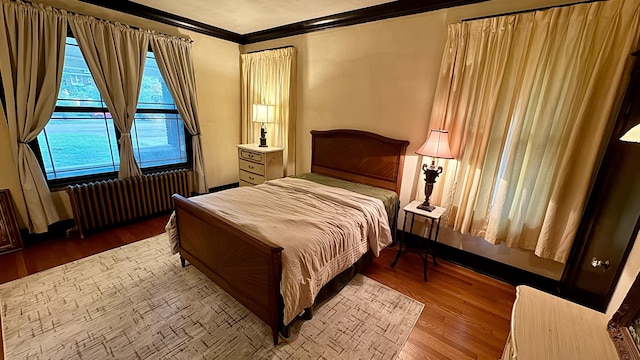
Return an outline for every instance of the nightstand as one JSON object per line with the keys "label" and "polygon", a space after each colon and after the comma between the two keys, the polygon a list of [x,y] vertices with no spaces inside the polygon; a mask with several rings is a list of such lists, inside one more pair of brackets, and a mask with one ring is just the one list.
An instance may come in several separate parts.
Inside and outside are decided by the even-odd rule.
{"label": "nightstand", "polygon": [[283,148],[277,147],[259,147],[258,144],[238,144],[239,174],[239,178],[240,186],[249,186],[261,184],[268,180],[279,178],[283,177]]}
{"label": "nightstand", "polygon": [[[404,217],[400,245],[397,255],[390,267],[394,267],[397,263],[403,252],[403,245],[405,248],[404,253],[413,250],[419,254],[424,264],[423,277],[424,275],[424,281],[427,281],[427,259],[429,251],[429,240],[437,242],[439,233],[440,220],[445,211],[445,208],[439,207],[436,206],[434,210],[430,212],[416,208],[423,202],[419,201],[414,201],[403,208],[404,212]],[[407,215],[411,213],[411,221],[409,233],[412,233],[415,217],[418,216],[425,218],[426,222],[423,232],[422,237],[425,241],[424,250],[420,245],[421,241],[414,245],[412,250],[404,240],[406,229]],[[433,251],[432,256],[434,264],[437,266],[436,254]]]}

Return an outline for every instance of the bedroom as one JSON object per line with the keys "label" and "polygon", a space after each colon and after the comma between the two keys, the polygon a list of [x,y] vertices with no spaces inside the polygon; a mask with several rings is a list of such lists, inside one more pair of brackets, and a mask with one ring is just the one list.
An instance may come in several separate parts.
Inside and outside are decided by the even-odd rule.
{"label": "bedroom", "polygon": [[[209,189],[238,182],[236,143],[240,143],[240,74],[238,58],[241,53],[293,44],[298,50],[298,110],[296,158],[296,171],[303,172],[310,167],[310,130],[341,128],[361,129],[410,142],[405,163],[401,200],[404,205],[413,198],[419,185],[418,156],[411,155],[425,139],[428,131],[427,117],[431,110],[438,72],[447,35],[447,25],[465,19],[544,7],[565,3],[561,1],[492,1],[338,28],[243,46],[227,41],[76,1],[48,1],[50,5],[76,12],[170,34],[188,36],[194,40],[193,51],[198,92],[205,170]],[[485,257],[556,280],[562,275],[563,267],[553,262],[543,261],[527,252],[516,251],[502,246],[497,250],[493,246],[472,240],[461,245],[452,242],[453,247],[463,246]],[[14,197],[21,192],[16,171],[7,171],[0,174],[0,188],[9,188]],[[69,204],[61,191],[54,194],[62,218],[72,218]],[[0,153],[0,164],[3,169],[16,169],[10,153],[4,147]],[[633,252],[623,275],[629,286],[637,270]],[[1,144],[8,144],[6,127],[0,127]],[[15,201],[19,213],[26,213],[24,202],[19,197]]]}

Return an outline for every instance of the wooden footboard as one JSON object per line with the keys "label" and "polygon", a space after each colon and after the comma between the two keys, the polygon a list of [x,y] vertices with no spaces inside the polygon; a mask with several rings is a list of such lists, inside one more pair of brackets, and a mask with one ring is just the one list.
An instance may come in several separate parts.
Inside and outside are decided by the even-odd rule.
{"label": "wooden footboard", "polygon": [[280,285],[282,270],[282,247],[264,240],[259,240],[235,228],[226,220],[207,211],[202,207],[177,194],[173,196],[175,205],[179,237],[179,248],[181,256],[209,277],[222,288],[271,327],[273,336],[274,344],[278,344],[278,334],[282,320],[282,308],[280,302]]}

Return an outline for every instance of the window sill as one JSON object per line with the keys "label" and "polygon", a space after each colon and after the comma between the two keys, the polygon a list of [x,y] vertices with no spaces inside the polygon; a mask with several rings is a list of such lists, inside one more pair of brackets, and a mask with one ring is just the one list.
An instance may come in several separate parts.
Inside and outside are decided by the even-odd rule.
{"label": "window sill", "polygon": [[[65,191],[66,187],[76,185],[80,185],[85,183],[115,180],[117,179],[117,172],[109,172],[111,173],[106,173],[77,177],[62,179],[48,180],[47,183],[51,192],[61,191]],[[166,171],[187,169],[192,171],[192,167],[190,163],[186,164],[182,164],[179,164],[153,167],[142,169],[143,175],[151,174]]]}

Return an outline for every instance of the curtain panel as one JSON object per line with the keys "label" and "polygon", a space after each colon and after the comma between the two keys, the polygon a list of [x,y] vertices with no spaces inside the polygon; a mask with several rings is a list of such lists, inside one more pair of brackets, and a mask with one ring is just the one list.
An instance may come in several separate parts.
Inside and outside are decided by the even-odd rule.
{"label": "curtain panel", "polygon": [[242,143],[257,143],[260,132],[260,123],[253,123],[253,104],[275,105],[275,124],[267,124],[267,145],[284,147],[283,157],[285,176],[295,174],[296,96],[296,63],[297,51],[293,46],[279,49],[269,50],[241,55],[242,105]]}
{"label": "curtain panel", "polygon": [[491,243],[532,250],[538,256],[563,263],[567,260],[588,196],[592,175],[596,169],[601,143],[610,132],[620,99],[620,89],[629,73],[630,54],[638,45],[640,0],[612,0],[459,23],[450,25],[429,127],[449,129],[452,151],[456,159],[442,164],[445,169],[431,199],[449,209],[449,224],[457,231],[483,237]]}
{"label": "curtain panel", "polygon": [[59,220],[59,216],[40,166],[28,143],[36,138],[48,122],[55,108],[62,74],[67,26],[67,16],[66,12],[34,4],[27,4],[17,1],[2,0],[2,14],[0,14],[0,75],[2,83],[2,108],[8,125],[12,151],[18,168],[18,173],[27,209],[27,218],[23,219],[30,232],[41,233],[46,232],[49,225]]}
{"label": "curtain panel", "polygon": [[143,175],[135,159],[130,131],[132,127],[136,111],[140,90],[150,35],[148,31],[131,29],[127,26],[116,23],[111,23],[80,15],[74,15],[69,18],[69,24],[101,95],[120,133],[120,155],[119,178],[124,178]]}
{"label": "curtain panel", "polygon": [[151,38],[151,45],[160,71],[171,93],[184,124],[192,138],[194,180],[194,189],[202,194],[208,192],[205,176],[203,156],[202,152],[195,79],[191,48],[191,41],[184,39],[154,34]]}

